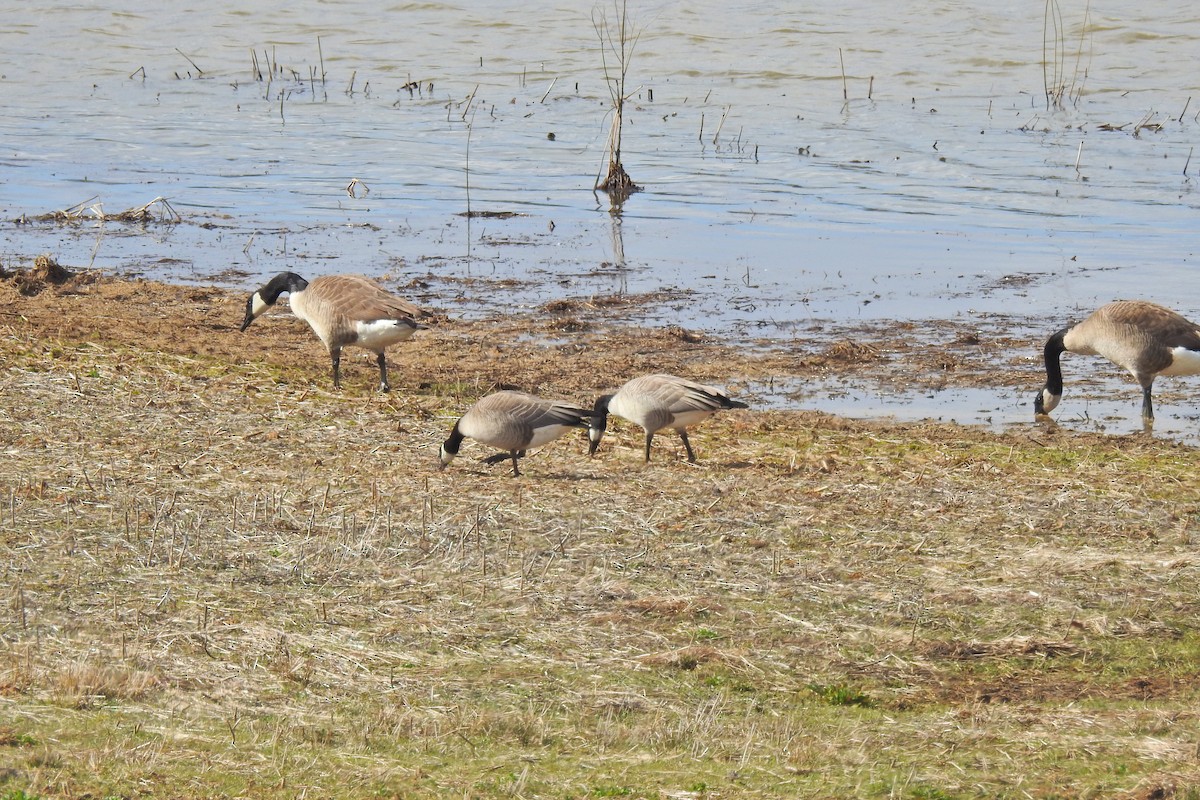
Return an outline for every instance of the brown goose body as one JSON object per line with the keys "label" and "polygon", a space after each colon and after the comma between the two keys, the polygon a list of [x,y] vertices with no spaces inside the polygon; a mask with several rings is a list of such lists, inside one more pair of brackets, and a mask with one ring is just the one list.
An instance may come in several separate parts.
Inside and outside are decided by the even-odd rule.
{"label": "brown goose body", "polygon": [[457,455],[464,438],[470,438],[505,452],[484,459],[488,463],[497,463],[511,457],[514,475],[520,475],[517,460],[526,454],[527,449],[543,445],[561,436],[574,428],[587,428],[592,412],[572,404],[543,398],[517,391],[500,391],[480,399],[459,419],[441,448],[439,458],[440,468],[444,469]]}
{"label": "brown goose body", "polygon": [[1117,301],[1101,307],[1081,322],[1058,330],[1046,342],[1043,352],[1048,381],[1035,397],[1035,414],[1047,414],[1059,404],[1064,390],[1059,356],[1064,352],[1102,356],[1128,371],[1143,389],[1143,418],[1147,421],[1153,420],[1152,383],[1158,375],[1188,375],[1200,373],[1200,327],[1170,309],[1146,301]]}
{"label": "brown goose body", "polygon": [[421,326],[416,320],[426,314],[418,306],[391,293],[365,277],[353,275],[322,276],[310,282],[295,273],[280,273],[249,298],[241,330],[245,330],[260,315],[277,302],[280,294],[288,293],[290,307],[294,315],[306,321],[331,354],[334,387],[340,389],[340,355],[343,347],[356,346],[376,353],[380,374],[380,391],[389,391],[385,351],[387,347],[411,337]]}
{"label": "brown goose body", "polygon": [[595,403],[589,436],[591,441],[590,453],[594,455],[607,427],[607,414],[613,413],[643,428],[645,435],[644,461],[649,462],[653,436],[659,431],[670,428],[677,431],[686,449],[689,462],[694,463],[696,459],[686,432],[687,427],[697,424],[722,409],[748,408],[747,404],[734,400],[722,389],[668,374],[654,374],[631,379],[613,394],[601,396]]}

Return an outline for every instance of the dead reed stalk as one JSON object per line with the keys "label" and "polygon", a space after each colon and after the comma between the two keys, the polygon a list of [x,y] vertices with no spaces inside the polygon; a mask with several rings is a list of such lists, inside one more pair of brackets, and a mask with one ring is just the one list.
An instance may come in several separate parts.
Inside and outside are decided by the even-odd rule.
{"label": "dead reed stalk", "polygon": [[1086,77],[1086,68],[1082,68],[1082,56],[1090,15],[1090,1],[1085,8],[1075,59],[1074,69],[1069,84],[1066,77],[1067,47],[1067,33],[1057,0],[1046,0],[1044,15],[1043,42],[1043,79],[1047,108],[1063,109],[1068,102],[1074,105],[1078,103],[1083,91],[1083,81]]}
{"label": "dead reed stalk", "polygon": [[179,49],[180,48],[175,48],[176,52],[185,58],[196,70],[198,76],[202,76],[204,72],[193,60]]}
{"label": "dead reed stalk", "polygon": [[[622,135],[625,105],[631,94],[626,91],[628,73],[633,52],[640,35],[631,29],[625,0],[614,0],[614,13],[617,21],[611,21],[600,6],[593,10],[593,25],[600,40],[603,69],[612,104],[612,120],[607,147],[608,165],[604,179],[598,182],[596,188],[609,194],[610,199],[614,206],[619,206],[633,193],[640,190],[626,171],[621,160]],[[610,54],[615,61],[615,66],[610,66],[609,59]]]}

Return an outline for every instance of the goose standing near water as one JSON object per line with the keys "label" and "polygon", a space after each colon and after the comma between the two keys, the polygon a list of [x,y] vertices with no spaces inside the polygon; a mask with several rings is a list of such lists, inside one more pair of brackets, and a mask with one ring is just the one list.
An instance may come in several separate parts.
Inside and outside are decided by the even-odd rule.
{"label": "goose standing near water", "polygon": [[484,459],[485,463],[494,464],[511,457],[514,476],[519,476],[518,459],[525,456],[527,449],[543,445],[561,436],[573,428],[588,428],[592,412],[572,404],[545,399],[518,391],[500,391],[480,399],[459,419],[440,449],[439,469],[443,469],[458,455],[463,438],[469,438],[504,451]]}
{"label": "goose standing near water", "polygon": [[645,461],[649,463],[653,436],[659,431],[670,427],[677,431],[686,449],[689,463],[695,463],[696,459],[685,429],[706,419],[718,410],[748,408],[747,404],[731,399],[724,390],[667,374],[653,374],[629,380],[614,394],[602,396],[596,400],[589,434],[590,442],[589,454],[594,455],[606,430],[608,413],[612,413],[642,427],[645,432]]}
{"label": "goose standing near water", "polygon": [[1065,351],[1091,355],[1101,355],[1130,372],[1142,388],[1143,396],[1142,416],[1147,425],[1153,421],[1152,384],[1157,375],[1179,376],[1200,373],[1200,328],[1180,315],[1164,307],[1144,301],[1118,301],[1104,305],[1078,324],[1066,327],[1053,334],[1045,344],[1044,354],[1047,382],[1035,397],[1035,414],[1047,414],[1059,404],[1064,389],[1059,356]]}
{"label": "goose standing near water", "polygon": [[426,314],[419,307],[388,292],[368,278],[351,275],[321,276],[310,282],[295,273],[285,272],[277,275],[248,298],[245,317],[240,329],[244,331],[259,316],[276,303],[280,295],[287,291],[293,314],[308,323],[327,348],[331,356],[334,388],[340,388],[340,351],[347,346],[358,346],[376,353],[380,374],[380,391],[389,391],[385,353],[387,347],[411,337],[421,326],[414,320]]}

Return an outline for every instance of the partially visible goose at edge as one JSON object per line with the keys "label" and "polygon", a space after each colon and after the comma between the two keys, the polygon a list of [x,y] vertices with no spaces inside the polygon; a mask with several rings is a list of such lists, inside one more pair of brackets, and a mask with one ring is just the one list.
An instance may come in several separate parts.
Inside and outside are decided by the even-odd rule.
{"label": "partially visible goose at edge", "polygon": [[1142,417],[1147,426],[1153,421],[1152,384],[1157,375],[1177,376],[1200,374],[1200,328],[1177,313],[1159,305],[1143,301],[1118,301],[1104,305],[1078,324],[1062,328],[1049,338],[1044,347],[1044,354],[1047,382],[1035,397],[1035,414],[1047,414],[1059,405],[1063,392],[1063,379],[1059,357],[1064,352],[1102,356],[1130,372],[1142,388],[1143,398]]}
{"label": "partially visible goose at edge", "polygon": [[283,271],[249,297],[241,330],[245,331],[255,319],[276,303],[281,294],[287,292],[292,313],[306,322],[325,345],[331,356],[334,387],[340,389],[340,358],[343,347],[356,346],[376,353],[380,374],[380,391],[389,392],[385,349],[412,336],[421,326],[415,320],[427,314],[416,305],[390,293],[369,279],[354,275],[336,275],[319,277],[310,282],[295,273]]}
{"label": "partially visible goose at edge", "polygon": [[719,410],[748,408],[747,404],[730,398],[724,390],[667,374],[655,374],[635,378],[627,382],[614,394],[602,396],[596,400],[589,434],[590,442],[589,454],[594,455],[606,430],[608,413],[612,413],[642,427],[645,432],[645,461],[649,463],[653,436],[659,431],[669,428],[676,429],[683,443],[690,463],[695,463],[696,459],[685,428],[699,423]]}
{"label": "partially visible goose at edge", "polygon": [[439,469],[443,469],[458,455],[463,438],[469,438],[506,452],[495,454],[485,459],[485,463],[493,464],[511,458],[514,476],[519,476],[518,459],[525,456],[528,449],[543,445],[561,436],[574,428],[588,428],[592,412],[571,404],[542,398],[521,392],[507,390],[494,393],[479,400],[458,420],[440,450]]}

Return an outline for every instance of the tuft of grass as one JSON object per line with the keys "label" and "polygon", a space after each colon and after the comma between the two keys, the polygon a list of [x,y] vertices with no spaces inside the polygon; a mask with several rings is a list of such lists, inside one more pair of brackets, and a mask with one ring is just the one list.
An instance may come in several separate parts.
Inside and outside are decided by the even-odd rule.
{"label": "tuft of grass", "polygon": [[950,793],[936,787],[920,784],[908,788],[908,793],[906,796],[915,800],[957,800],[965,795],[954,793]]}
{"label": "tuft of grass", "polygon": [[35,737],[27,733],[20,733],[10,728],[4,728],[0,727],[0,747],[9,747],[22,748],[35,746],[38,743]]}
{"label": "tuft of grass", "polygon": [[833,706],[854,706],[866,708],[875,707],[875,701],[865,693],[854,687],[844,684],[825,685],[817,684],[809,684],[806,688],[826,703]]}

